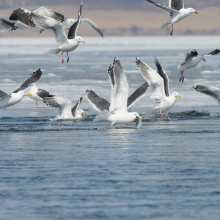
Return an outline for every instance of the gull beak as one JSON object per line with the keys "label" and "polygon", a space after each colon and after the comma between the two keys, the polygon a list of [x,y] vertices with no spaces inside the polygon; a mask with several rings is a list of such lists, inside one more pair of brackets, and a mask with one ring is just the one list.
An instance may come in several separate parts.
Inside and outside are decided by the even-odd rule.
{"label": "gull beak", "polygon": [[87,114],[87,112],[85,111],[83,111],[83,114]]}
{"label": "gull beak", "polygon": [[138,118],[142,119],[142,117],[140,116],[135,117],[138,119]]}
{"label": "gull beak", "polygon": [[32,94],[28,93],[25,95],[32,96]]}
{"label": "gull beak", "polygon": [[80,41],[85,44],[87,43],[84,41]]}
{"label": "gull beak", "polygon": [[177,97],[181,98],[180,94],[179,96],[178,94]]}
{"label": "gull beak", "polygon": [[204,62],[206,62],[206,59],[203,59]]}
{"label": "gull beak", "polygon": [[198,12],[196,11],[193,13],[198,14]]}

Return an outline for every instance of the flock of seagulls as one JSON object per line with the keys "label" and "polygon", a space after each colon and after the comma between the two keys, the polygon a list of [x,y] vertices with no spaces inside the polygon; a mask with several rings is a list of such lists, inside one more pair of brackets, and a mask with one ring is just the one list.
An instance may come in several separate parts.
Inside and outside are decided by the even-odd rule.
{"label": "flock of seagulls", "polygon": [[[174,106],[177,99],[182,97],[176,92],[169,93],[169,78],[159,61],[155,56],[154,60],[157,70],[151,68],[150,66],[137,57],[136,58],[137,67],[145,82],[129,96],[129,85],[121,63],[118,57],[115,57],[112,65],[110,65],[107,72],[110,80],[111,90],[110,92],[111,96],[110,102],[99,96],[94,90],[86,90],[86,97],[91,106],[98,112],[94,121],[105,120],[111,122],[110,128],[117,123],[129,123],[137,120],[136,128],[140,128],[142,121],[142,117],[136,112],[129,112],[128,109],[145,96],[147,89],[151,88],[151,96],[155,104],[154,108],[149,111],[145,114],[145,118],[152,117],[157,114],[165,116],[171,120],[167,112]],[[63,53],[67,53],[67,64],[69,61],[68,53],[75,50],[81,42],[86,43],[83,38],[77,35],[78,26],[82,23],[88,23],[101,37],[105,37],[95,22],[88,18],[82,19],[82,8],[83,4],[81,3],[78,15],[78,19],[68,18],[61,14],[52,10],[42,6],[35,10],[31,10],[20,8],[13,11],[11,15],[0,17],[0,31],[5,32],[12,31],[17,29],[17,24],[21,24],[30,28],[40,27],[39,34],[42,34],[46,29],[52,32],[59,46],[54,49],[50,49],[48,53],[55,54],[62,53],[62,63],[64,63]],[[36,108],[38,108],[41,102],[58,109],[59,113],[56,119],[61,120],[67,119],[76,120],[83,119],[87,112],[79,108],[83,98],[82,96],[75,105],[70,100],[63,97],[58,97],[43,89],[37,88],[36,83],[41,77],[43,72],[40,67],[17,89],[9,95],[0,90],[0,108],[6,108],[20,102],[24,96],[28,96],[36,102]],[[184,0],[169,0],[169,7],[149,0],[145,0],[170,14],[170,19],[162,25],[161,30],[169,24],[171,28],[170,36],[173,36],[173,25],[193,13],[199,14],[192,8],[184,8]],[[205,57],[220,54],[220,49],[216,49],[207,54],[199,54],[196,49],[188,53],[183,63],[178,66],[177,71],[181,76],[179,81],[184,83],[184,71],[197,65],[202,61],[206,62]],[[211,86],[201,85],[197,85],[193,88],[197,91],[213,97],[220,103],[220,89]],[[29,88],[29,92],[24,91]]]}

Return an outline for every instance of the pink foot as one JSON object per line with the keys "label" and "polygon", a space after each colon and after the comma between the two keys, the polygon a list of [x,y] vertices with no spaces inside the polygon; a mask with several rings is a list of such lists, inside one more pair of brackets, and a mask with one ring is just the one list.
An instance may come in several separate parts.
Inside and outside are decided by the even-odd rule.
{"label": "pink foot", "polygon": [[69,62],[69,58],[68,56],[67,63]]}
{"label": "pink foot", "polygon": [[64,63],[64,59],[62,59],[62,65]]}
{"label": "pink foot", "polygon": [[181,79],[180,77],[179,82],[182,82],[183,84],[184,80],[184,76],[182,71],[181,74]]}

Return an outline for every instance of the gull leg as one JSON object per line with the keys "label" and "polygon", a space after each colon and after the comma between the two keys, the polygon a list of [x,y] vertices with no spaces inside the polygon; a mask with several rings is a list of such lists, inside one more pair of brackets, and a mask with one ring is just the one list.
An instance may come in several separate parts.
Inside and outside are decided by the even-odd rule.
{"label": "gull leg", "polygon": [[63,51],[62,54],[62,65],[64,62]]}
{"label": "gull leg", "polygon": [[69,62],[69,58],[68,53],[67,51],[67,64]]}
{"label": "gull leg", "polygon": [[116,123],[114,122],[113,121],[109,128],[112,129],[114,124]]}
{"label": "gull leg", "polygon": [[162,116],[166,116],[167,117],[170,122],[171,120],[168,114],[162,113],[159,114]]}
{"label": "gull leg", "polygon": [[170,35],[172,36],[173,34],[173,24],[170,25],[171,29]]}
{"label": "gull leg", "polygon": [[183,71],[181,73],[181,79],[180,77],[179,82],[183,81],[181,82],[183,83],[184,82],[184,78]]}

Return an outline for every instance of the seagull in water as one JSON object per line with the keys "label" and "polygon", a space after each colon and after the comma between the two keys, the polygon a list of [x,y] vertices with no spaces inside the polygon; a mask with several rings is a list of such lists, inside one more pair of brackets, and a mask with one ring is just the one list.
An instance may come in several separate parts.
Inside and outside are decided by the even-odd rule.
{"label": "seagull in water", "polygon": [[[63,15],[50,9],[43,6],[40,7],[34,10],[29,10],[21,8],[14,10],[10,16],[3,16],[9,21],[13,21],[19,23],[20,23],[25,26],[28,27],[32,28],[36,26],[31,17],[31,12],[33,12],[40,15],[50,17],[63,24],[64,31],[65,30],[69,30],[69,28],[78,20],[76,20],[72,18],[67,18]],[[91,26],[95,31],[103,37],[103,35],[102,31],[98,28],[97,24],[90,19],[88,18],[84,18],[86,19],[81,19],[81,23],[85,23]],[[42,29],[41,29],[39,33],[40,34],[46,30]]]}
{"label": "seagull in water", "polygon": [[146,113],[146,118],[151,117],[158,113],[165,116],[170,120],[170,118],[168,114],[167,113],[168,110],[173,107],[176,101],[176,97],[182,98],[181,97],[177,92],[173,92],[170,96],[169,89],[169,79],[163,68],[161,66],[159,62],[155,56],[154,62],[156,63],[157,71],[154,70],[141,60],[137,57],[136,59],[136,63],[143,77],[148,83],[152,89],[152,93],[151,98],[155,100],[155,105],[154,109]]}
{"label": "seagull in water", "polygon": [[86,114],[87,112],[81,109],[78,109],[79,106],[82,101],[83,98],[81,97],[80,99],[74,107],[72,109],[72,102],[68,99],[61,97],[44,97],[43,100],[43,102],[52,107],[58,108],[59,110],[59,114],[56,119],[56,120],[60,120],[75,119],[75,120],[84,118],[83,117],[82,114]]}
{"label": "seagull in water", "polygon": [[35,24],[39,27],[43,29],[47,29],[53,32],[55,36],[56,40],[60,45],[58,48],[49,50],[49,53],[54,54],[56,54],[62,52],[62,63],[64,63],[63,52],[67,52],[67,64],[69,61],[68,52],[70,52],[74,50],[79,46],[80,42],[84,43],[85,44],[86,43],[81,36],[76,36],[77,30],[80,23],[82,11],[82,2],[81,4],[77,22],[74,23],[70,28],[68,34],[68,38],[66,35],[63,28],[62,23],[59,22],[52,18],[47,16],[43,16],[33,12],[31,14],[32,19]]}
{"label": "seagull in water", "polygon": [[172,36],[173,34],[173,24],[177,23],[178,22],[188,16],[192,13],[194,13],[198,14],[199,13],[194,10],[196,9],[190,8],[184,8],[184,1],[182,0],[169,0],[169,7],[163,5],[152,1],[150,0],[145,0],[151,3],[157,7],[169,13],[170,14],[170,18],[167,22],[162,25],[161,29],[162,29],[168,25],[170,25],[171,29],[170,35]]}
{"label": "seagull in water", "polygon": [[42,69],[40,69],[38,70],[32,74],[31,75],[20,87],[9,95],[6,93],[0,90],[0,108],[5,108],[14,105],[18,103],[22,100],[25,95],[29,96],[33,95],[24,91],[24,90],[28,88],[29,86],[30,85],[38,81],[40,78],[42,74]]}
{"label": "seagull in water", "polygon": [[202,60],[205,62],[206,62],[205,56],[208,56],[215,55],[219,54],[220,50],[220,49],[217,49],[207,54],[203,55],[199,55],[197,51],[197,50],[192,51],[189,53],[187,53],[185,60],[182,64],[179,65],[177,69],[179,75],[180,73],[181,75],[181,79],[180,77],[179,82],[184,82],[184,74],[183,76],[184,71],[190,68],[192,68],[199,64]]}
{"label": "seagull in water", "polygon": [[111,104],[104,99],[100,97],[94,92],[91,90],[87,90],[87,97],[90,103],[94,109],[100,112],[95,118],[94,121],[105,120],[112,122],[110,129],[116,123],[129,123],[135,121],[136,119],[141,120],[141,116],[136,112],[128,112],[127,109],[132,106],[137,99],[144,95],[148,87],[148,84],[145,84],[135,92],[128,99],[129,87],[127,81],[127,79],[121,64],[118,58],[115,58],[112,66],[109,67],[108,73],[110,78],[111,86]]}
{"label": "seagull in water", "polygon": [[35,83],[34,83],[30,85],[29,86],[30,90],[29,91],[30,94],[31,92],[32,96],[30,96],[31,99],[35,101],[36,101],[36,108],[38,108],[40,104],[41,101],[42,103],[43,99],[43,98],[48,97],[54,97],[54,95],[52,95],[48,92],[46,90],[40,89],[37,87]]}

